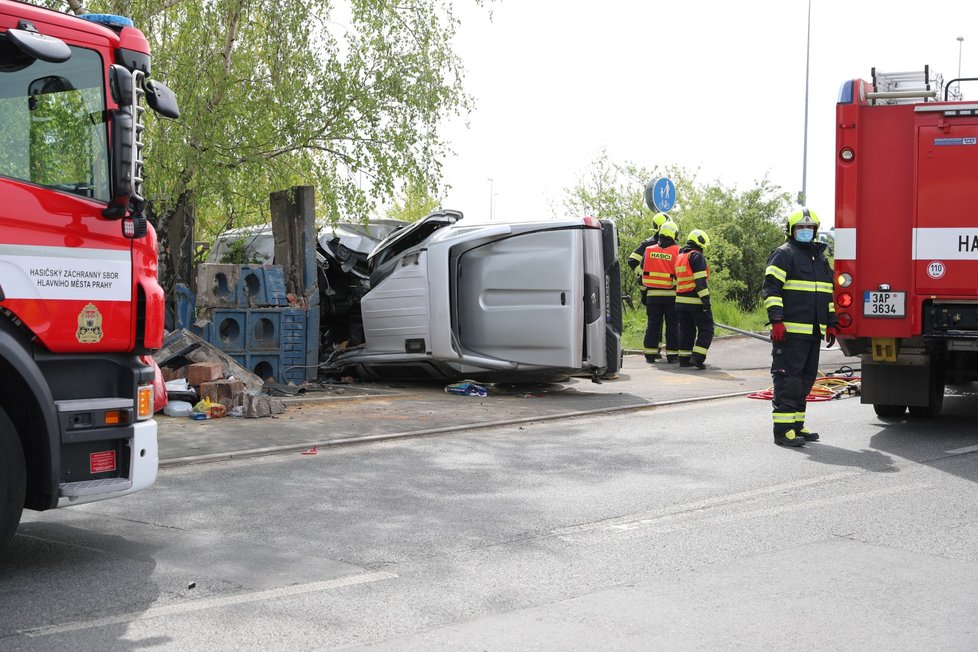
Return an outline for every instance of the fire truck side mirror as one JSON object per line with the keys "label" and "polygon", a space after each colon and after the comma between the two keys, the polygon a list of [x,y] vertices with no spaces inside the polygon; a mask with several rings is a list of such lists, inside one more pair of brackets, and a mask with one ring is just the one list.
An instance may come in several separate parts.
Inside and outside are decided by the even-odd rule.
{"label": "fire truck side mirror", "polygon": [[126,68],[120,65],[112,65],[110,68],[110,88],[113,99],[119,106],[124,107],[131,106],[134,100],[134,82],[132,73]]}
{"label": "fire truck side mirror", "polygon": [[33,24],[25,20],[20,20],[17,29],[8,29],[6,35],[10,42],[24,53],[33,58],[52,63],[61,63],[67,61],[71,56],[71,51],[65,42],[57,38],[39,33]]}
{"label": "fire truck side mirror", "polygon": [[136,79],[132,72],[120,65],[112,65],[109,72],[110,92],[120,108],[110,111],[111,163],[110,179],[112,200],[109,205],[103,212],[103,216],[109,219],[120,219],[125,217],[135,188],[135,171],[136,141],[134,113],[137,102],[135,90]]}
{"label": "fire truck side mirror", "polygon": [[133,192],[134,158],[134,150],[135,140],[133,115],[131,106],[110,111],[111,157],[111,175],[110,173],[112,199],[109,206],[103,212],[103,216],[110,219],[120,219],[125,216]]}
{"label": "fire truck side mirror", "polygon": [[145,84],[147,103],[156,113],[164,117],[175,119],[179,118],[180,113],[175,95],[171,89],[161,82],[154,80],[148,80]]}

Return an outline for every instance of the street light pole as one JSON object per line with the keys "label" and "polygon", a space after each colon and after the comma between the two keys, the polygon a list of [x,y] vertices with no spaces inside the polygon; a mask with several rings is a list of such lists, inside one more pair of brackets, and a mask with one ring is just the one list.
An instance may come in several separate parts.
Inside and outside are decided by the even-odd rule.
{"label": "street light pole", "polygon": [[493,197],[494,199],[493,185],[494,181],[493,178],[487,178],[490,183],[490,191],[489,196],[490,200],[489,209],[489,220],[492,221],[493,219]]}
{"label": "street light pole", "polygon": [[[961,77],[962,48],[963,44],[964,37],[960,35],[957,39],[959,46],[959,52],[958,73],[957,78],[960,80]],[[958,83],[958,94],[960,98],[960,81]]]}
{"label": "street light pole", "polygon": [[802,206],[807,205],[807,158],[808,136],[809,98],[810,44],[811,20],[811,0],[808,1],[807,29],[806,56],[806,72],[805,95],[803,157],[803,164],[802,187],[798,197],[798,203]]}

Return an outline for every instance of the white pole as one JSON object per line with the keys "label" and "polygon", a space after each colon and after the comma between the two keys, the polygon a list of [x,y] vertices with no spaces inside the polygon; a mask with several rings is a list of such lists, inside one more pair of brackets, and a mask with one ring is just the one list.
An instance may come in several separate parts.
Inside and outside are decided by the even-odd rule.
{"label": "white pole", "polygon": [[489,196],[490,200],[489,209],[489,220],[492,221],[493,219],[493,199],[494,195],[493,190],[493,178],[487,178],[490,183],[490,191]]}
{"label": "white pole", "polygon": [[[961,75],[962,49],[964,37],[960,36],[956,38],[959,43],[959,51],[958,74],[957,76],[960,81]],[[958,89],[958,94],[960,98],[960,82],[959,80],[957,85]]]}
{"label": "white pole", "polygon": [[798,203],[803,206],[807,205],[807,153],[808,131],[809,97],[809,80],[810,58],[811,6],[811,0],[808,1],[807,31],[806,56],[805,108],[804,113],[803,170],[801,192],[798,198]]}

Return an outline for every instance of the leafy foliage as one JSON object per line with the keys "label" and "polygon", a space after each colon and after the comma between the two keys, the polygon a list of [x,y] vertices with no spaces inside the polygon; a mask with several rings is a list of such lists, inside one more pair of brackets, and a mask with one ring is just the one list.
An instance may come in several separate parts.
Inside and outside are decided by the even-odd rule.
{"label": "leafy foliage", "polygon": [[[367,220],[380,200],[393,197],[400,184],[411,183],[438,189],[442,161],[449,149],[439,134],[444,118],[469,112],[472,100],[463,87],[463,66],[451,46],[458,24],[451,0],[347,0],[343,2],[300,0],[90,0],[84,10],[128,15],[149,39],[153,54],[153,74],[174,89],[182,114],[178,121],[157,120],[147,112],[146,194],[161,237],[171,215],[194,200],[199,238],[210,239],[223,227],[268,222],[268,193],[296,185],[315,185],[318,215],[325,220]],[[37,3],[64,10],[64,0],[41,0]]]}
{"label": "leafy foliage", "polygon": [[430,192],[422,184],[415,182],[406,185],[403,192],[403,199],[395,201],[394,205],[386,212],[389,218],[412,222],[422,219],[433,212],[440,204],[439,200],[431,196]]}
{"label": "leafy foliage", "polygon": [[745,192],[716,183],[701,184],[694,174],[681,168],[668,166],[649,169],[630,164],[613,163],[603,151],[576,186],[567,190],[566,208],[572,212],[614,219],[619,229],[619,255],[623,271],[623,291],[637,301],[640,284],[637,276],[628,272],[627,259],[640,243],[651,235],[653,214],[644,204],[644,186],[654,177],[667,176],[675,181],[679,201],[670,216],[680,228],[680,245],[685,235],[695,228],[706,230],[712,241],[705,253],[711,269],[710,284],[715,300],[731,299],[748,312],[756,308],[768,255],[783,241],[783,220],[790,209],[789,196],[764,178]]}

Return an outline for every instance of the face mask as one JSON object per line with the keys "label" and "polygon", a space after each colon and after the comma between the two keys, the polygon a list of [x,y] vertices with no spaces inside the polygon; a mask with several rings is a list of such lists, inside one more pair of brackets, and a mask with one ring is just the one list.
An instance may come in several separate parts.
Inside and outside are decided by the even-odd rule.
{"label": "face mask", "polygon": [[814,235],[814,230],[809,228],[800,228],[795,231],[794,237],[798,242],[803,243],[809,243],[813,241]]}

